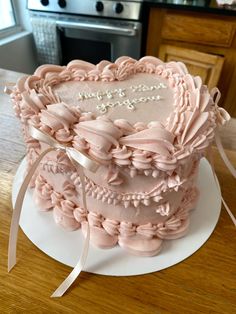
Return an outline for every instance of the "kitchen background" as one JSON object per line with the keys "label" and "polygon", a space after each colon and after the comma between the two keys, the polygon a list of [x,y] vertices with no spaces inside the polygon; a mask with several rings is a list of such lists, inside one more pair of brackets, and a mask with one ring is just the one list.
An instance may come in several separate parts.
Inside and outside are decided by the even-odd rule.
{"label": "kitchen background", "polygon": [[[13,27],[13,33],[9,32],[3,32],[4,28],[0,30],[0,67],[2,68],[25,73],[33,73],[35,69],[38,64],[34,41],[32,33],[32,29],[28,10],[26,8],[27,0],[14,0],[12,2],[15,13],[17,27]],[[0,0],[1,6],[0,17],[1,15],[1,21],[3,21],[3,15],[9,13],[4,11],[7,6],[6,3],[9,0]]]}
{"label": "kitchen background", "polygon": [[217,85],[222,93],[221,104],[229,111],[232,116],[236,117],[236,90],[235,86],[236,78],[236,6],[232,5],[219,6],[217,1],[172,0],[124,0],[120,1],[104,0],[100,1],[92,0],[81,1],[75,0],[0,0],[1,23],[3,23],[3,16],[7,1],[12,4],[15,14],[16,25],[12,28],[4,29],[4,25],[0,26],[0,68],[32,74],[37,66],[44,63],[65,64],[74,59],[83,59],[89,62],[96,63],[103,59],[114,60],[121,55],[128,55],[134,58],[139,58],[144,55],[152,55],[160,58],[165,61],[177,60],[182,61],[186,64],[192,74],[201,76],[204,82],[211,88]]}

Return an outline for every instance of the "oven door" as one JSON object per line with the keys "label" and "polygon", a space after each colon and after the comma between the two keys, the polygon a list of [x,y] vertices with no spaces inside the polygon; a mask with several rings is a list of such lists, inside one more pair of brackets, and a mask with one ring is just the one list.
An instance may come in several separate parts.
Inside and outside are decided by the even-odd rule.
{"label": "oven door", "polygon": [[57,20],[56,24],[58,28],[61,48],[62,64],[66,64],[73,59],[81,59],[96,64],[103,60],[115,61],[118,57],[126,55],[138,59],[141,55],[141,40],[142,26],[140,22],[122,21],[92,18],[89,19],[85,18],[75,18],[77,19],[61,20]]}

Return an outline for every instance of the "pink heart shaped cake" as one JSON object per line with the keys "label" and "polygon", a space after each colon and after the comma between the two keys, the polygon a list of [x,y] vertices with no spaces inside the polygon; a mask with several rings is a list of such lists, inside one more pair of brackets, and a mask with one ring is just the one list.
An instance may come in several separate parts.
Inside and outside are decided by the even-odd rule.
{"label": "pink heart shaped cake", "polygon": [[31,125],[54,138],[59,144],[76,149],[98,163],[100,167],[95,174],[84,168],[85,178],[85,188],[88,212],[83,208],[81,200],[81,180],[73,163],[63,151],[53,151],[45,156],[31,181],[35,201],[42,210],[53,210],[55,222],[69,230],[75,230],[81,227],[86,234],[86,224],[90,225],[92,243],[102,248],[111,248],[118,244],[132,253],[145,256],[155,255],[160,251],[163,240],[176,238],[184,236],[188,230],[190,210],[195,207],[198,197],[196,185],[199,162],[214,138],[214,129],[229,119],[227,112],[217,106],[218,92],[215,88],[211,94],[198,76],[194,77],[189,74],[184,64],[177,62],[164,63],[155,57],[145,57],[137,61],[128,57],[121,57],[114,63],[103,61],[96,65],[78,60],[72,61],[66,66],[45,65],[38,68],[34,74],[19,80],[11,95],[14,103],[14,108],[22,123],[27,150],[27,162],[31,165],[47,145],[31,137],[27,127]]}

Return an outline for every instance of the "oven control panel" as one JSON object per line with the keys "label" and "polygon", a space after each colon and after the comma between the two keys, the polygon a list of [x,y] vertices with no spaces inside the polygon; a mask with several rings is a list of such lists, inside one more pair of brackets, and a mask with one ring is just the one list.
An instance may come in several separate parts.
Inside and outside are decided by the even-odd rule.
{"label": "oven control panel", "polygon": [[138,1],[124,1],[104,0],[100,1],[92,0],[81,1],[61,0],[28,0],[28,4],[27,6],[29,10],[41,11],[55,13],[63,13],[83,15],[90,16],[98,16],[115,18],[133,20],[139,21],[141,17],[142,0]]}

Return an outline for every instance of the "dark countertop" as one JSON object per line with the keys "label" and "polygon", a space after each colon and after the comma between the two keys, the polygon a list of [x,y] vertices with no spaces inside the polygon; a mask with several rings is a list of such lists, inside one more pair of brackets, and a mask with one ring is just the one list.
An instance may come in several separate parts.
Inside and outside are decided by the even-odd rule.
{"label": "dark countertop", "polygon": [[215,0],[209,0],[211,1],[205,0],[144,0],[145,5],[149,7],[156,7],[173,9],[180,10],[198,11],[202,12],[220,14],[228,15],[232,15],[236,16],[236,4],[234,5],[227,5],[219,6]]}

